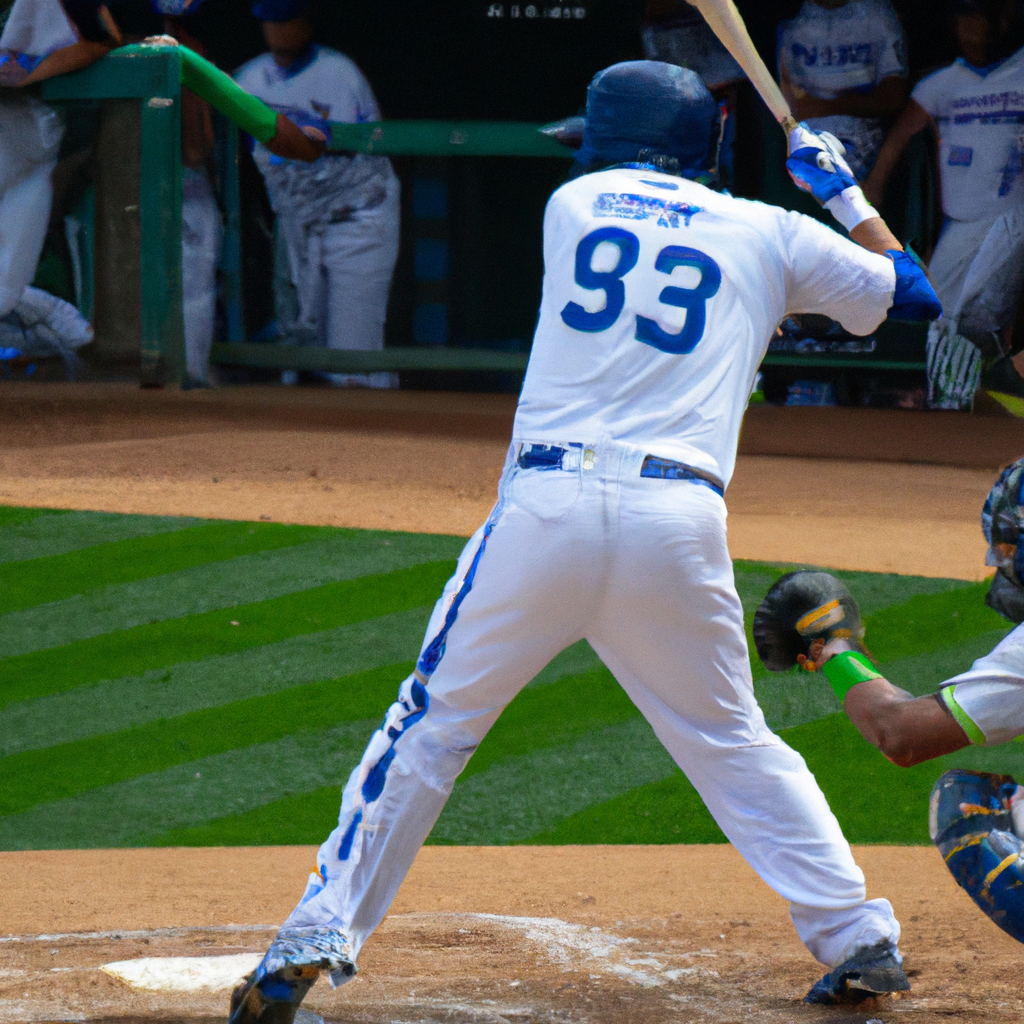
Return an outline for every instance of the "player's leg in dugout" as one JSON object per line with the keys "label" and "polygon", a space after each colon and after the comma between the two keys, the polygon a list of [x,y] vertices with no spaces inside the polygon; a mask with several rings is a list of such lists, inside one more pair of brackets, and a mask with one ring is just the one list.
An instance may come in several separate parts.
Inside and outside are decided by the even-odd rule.
{"label": "player's leg in dugout", "polygon": [[802,757],[769,730],[754,695],[740,604],[727,548],[725,503],[716,493],[697,483],[635,478],[621,481],[618,556],[610,575],[607,603],[589,641],[654,728],[655,733],[700,794],[727,837],[766,883],[788,900],[797,932],[815,957],[828,966],[838,965],[860,947],[884,940],[897,943],[900,930],[887,900],[865,901],[864,878],[832,812]]}
{"label": "player's leg in dugout", "polygon": [[588,534],[569,517],[579,488],[577,476],[538,480],[536,496],[514,488],[517,470],[506,470],[500,490],[504,496],[484,527],[471,538],[431,615],[416,671],[409,676],[344,789],[338,826],[320,849],[306,892],[283,927],[327,926],[345,934],[354,961],[366,938],[379,924],[467,761],[506,705],[555,655],[582,637],[583,624],[593,609],[586,596],[599,594],[600,563]]}
{"label": "player's leg in dugout", "polygon": [[[391,283],[399,247],[400,209],[400,183],[393,177],[387,182],[385,199],[379,205],[352,213],[352,219],[328,226],[323,231],[322,258],[326,279],[325,341],[328,348],[377,352],[384,348],[384,328]],[[379,372],[359,375],[337,374],[330,376],[338,384],[354,383],[377,387],[398,387],[397,373]]]}
{"label": "player's leg in dugout", "polygon": [[46,234],[52,203],[52,176],[63,131],[60,120],[54,111],[31,96],[0,97],[0,239],[0,316],[8,314],[21,298],[34,276]]}
{"label": "player's leg in dugout", "polygon": [[187,374],[193,383],[207,383],[209,375],[209,358],[214,334],[217,286],[217,271],[223,239],[222,217],[207,172],[185,167],[183,174],[182,232],[182,280],[186,365]]}

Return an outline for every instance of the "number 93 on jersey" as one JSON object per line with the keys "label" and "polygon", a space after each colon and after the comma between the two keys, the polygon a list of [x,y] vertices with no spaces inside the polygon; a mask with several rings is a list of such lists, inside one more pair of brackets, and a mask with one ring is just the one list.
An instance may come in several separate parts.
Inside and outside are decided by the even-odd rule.
{"label": "number 93 on jersey", "polygon": [[[561,311],[561,320],[572,330],[593,334],[609,330],[619,319],[627,305],[627,289],[640,278],[664,283],[650,303],[652,308],[640,310],[637,303],[629,303],[635,323],[635,340],[669,354],[689,354],[699,344],[705,332],[707,303],[719,290],[722,279],[720,267],[709,255],[692,247],[676,244],[665,245],[654,256],[650,267],[644,267],[640,241],[636,234],[622,227],[608,225],[591,231],[577,245],[574,262],[575,284],[594,295],[593,301],[569,301]],[[673,322],[682,324],[674,330],[661,326]],[[677,310],[686,311],[682,318]]]}

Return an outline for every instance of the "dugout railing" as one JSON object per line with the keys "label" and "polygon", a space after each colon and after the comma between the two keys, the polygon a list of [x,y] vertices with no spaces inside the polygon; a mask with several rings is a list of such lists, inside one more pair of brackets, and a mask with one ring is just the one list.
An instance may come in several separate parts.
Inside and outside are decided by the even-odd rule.
{"label": "dugout railing", "polygon": [[[137,100],[140,109],[141,133],[139,197],[140,241],[140,371],[142,384],[182,385],[185,379],[182,303],[181,231],[182,177],[181,146],[181,58],[172,50],[132,46],[117,50],[87,69],[43,82],[41,90],[44,101],[66,104],[112,100]],[[243,317],[240,194],[238,172],[238,132],[232,128],[221,138],[222,200],[225,210],[225,237],[220,267],[227,340],[213,344],[212,363],[273,369],[361,373],[380,371],[417,371],[524,372],[529,353],[442,345],[391,346],[380,352],[356,352],[281,343],[251,343],[246,340]],[[453,158],[475,156],[521,157],[568,160],[572,153],[532,123],[461,121],[389,121],[375,124],[332,124],[332,148],[380,155]],[[923,361],[852,356],[769,354],[766,365],[842,370],[924,370]]]}

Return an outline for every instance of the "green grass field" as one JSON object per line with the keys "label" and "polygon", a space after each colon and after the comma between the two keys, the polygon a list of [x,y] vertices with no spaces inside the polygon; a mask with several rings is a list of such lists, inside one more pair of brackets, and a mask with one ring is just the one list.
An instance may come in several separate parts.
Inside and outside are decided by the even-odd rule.
{"label": "green grass field", "polygon": [[[454,567],[461,537],[0,507],[0,849],[320,843],[336,822],[340,787],[414,661],[431,606]],[[584,642],[560,654],[512,703],[469,763],[429,841],[444,844],[723,842],[723,838],[695,793],[591,649]],[[822,678],[804,673],[770,675],[754,657],[755,686],[768,720],[812,766],[851,842],[927,843],[927,796],[934,779],[949,766],[970,766],[1024,775],[1024,746],[969,750],[915,769],[896,769],[857,735]],[[869,643],[890,680],[923,694],[991,648],[1007,631],[1007,624],[982,604],[986,584],[891,575],[843,572],[866,614]],[[748,617],[783,566],[739,561],[736,580]]]}

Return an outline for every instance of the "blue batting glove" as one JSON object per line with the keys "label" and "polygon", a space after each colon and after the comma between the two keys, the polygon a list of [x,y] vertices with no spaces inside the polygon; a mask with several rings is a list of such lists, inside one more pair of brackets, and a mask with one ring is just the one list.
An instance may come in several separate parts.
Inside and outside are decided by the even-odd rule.
{"label": "blue batting glove", "polygon": [[802,122],[789,135],[789,156],[786,165],[791,178],[799,188],[811,194],[823,206],[847,189],[858,184],[845,158],[845,148],[831,133],[814,131]]}

